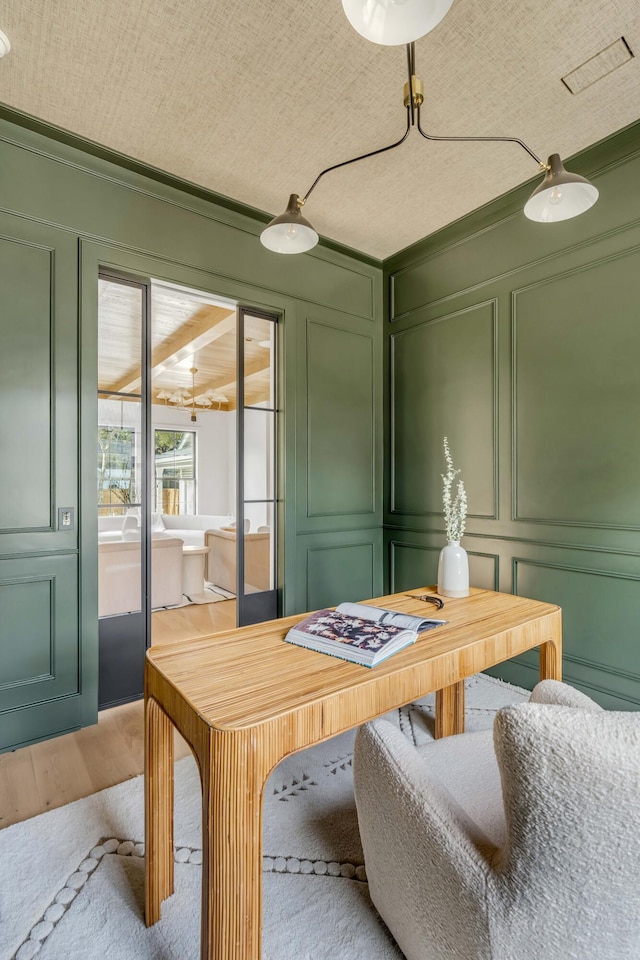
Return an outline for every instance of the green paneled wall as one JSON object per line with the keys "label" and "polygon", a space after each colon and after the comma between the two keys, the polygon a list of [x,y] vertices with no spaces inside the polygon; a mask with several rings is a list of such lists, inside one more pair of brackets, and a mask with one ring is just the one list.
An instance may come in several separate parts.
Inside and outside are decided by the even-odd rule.
{"label": "green paneled wall", "polygon": [[[520,211],[529,191],[521,189],[385,262],[390,294],[384,334],[388,395],[386,440],[388,493],[385,511],[385,553],[390,589],[405,589],[435,582],[438,552],[445,539],[441,511],[442,438],[446,434],[469,493],[469,522],[464,544],[469,552],[471,583],[559,603],[564,610],[565,676],[609,707],[640,707],[640,451],[637,440],[640,406],[640,124],[570,162],[570,168],[592,177],[600,190],[600,202],[584,216],[563,223],[546,225],[528,222]],[[537,675],[536,657],[529,655],[495,670],[498,675],[532,687]]]}
{"label": "green paneled wall", "polygon": [[[97,666],[95,476],[97,273],[99,265],[182,283],[277,312],[282,319],[281,479],[284,613],[380,594],[385,587],[400,591],[434,581],[443,536],[440,499],[441,441],[446,433],[469,490],[469,528],[465,540],[474,584],[554,600],[565,609],[566,676],[610,706],[640,706],[638,620],[640,588],[640,450],[634,440],[640,416],[639,284],[640,212],[630,201],[640,180],[640,127],[632,128],[574,159],[570,167],[595,179],[602,196],[595,208],[579,220],[547,226],[526,221],[520,209],[530,189],[518,190],[387,261],[381,265],[329,244],[299,258],[278,257],[259,245],[260,219],[247,210],[127,163],[5,111],[0,116],[0,263],[4,295],[0,322],[3,443],[17,455],[4,465],[0,533],[0,748],[45,737],[95,720]],[[532,685],[536,664],[529,655],[501,668],[503,676]],[[78,522],[73,532],[57,529],[57,509],[74,506]]]}
{"label": "green paneled wall", "polygon": [[[13,408],[14,416],[3,416],[0,425],[0,447],[3,452],[3,483],[12,495],[0,497],[0,529],[48,528],[50,524],[51,451],[50,436],[50,412],[52,400],[50,336],[51,329],[52,250],[25,243],[15,239],[0,238],[0,284],[4,302],[13,304],[11,323],[2,324],[0,358],[0,380],[7,407]],[[21,450],[25,419],[31,425],[29,441],[31,451],[27,471],[23,458],[11,454]]]}
{"label": "green paneled wall", "polygon": [[[84,150],[78,141],[4,111],[0,115],[0,270],[3,293],[0,321],[0,372],[3,499],[0,511],[0,750],[96,721],[97,665],[97,545],[95,487],[97,272],[101,264],[131,275],[174,281],[273,311],[281,317],[281,459],[283,608],[286,614],[382,592],[382,265],[330,244],[301,257],[282,257],[263,249],[258,238],[263,222],[248,211],[163,177],[146,176],[135,164],[120,165],[104,151]],[[78,523],[72,532],[56,528],[59,507],[74,507]]]}
{"label": "green paneled wall", "polygon": [[[497,332],[497,308],[495,302],[487,302],[431,320],[419,321],[390,337],[392,430],[391,445],[392,465],[391,512],[402,514],[422,514],[439,499],[441,488],[441,464],[433,458],[428,439],[437,434],[447,419],[447,411],[461,403],[466,406],[458,423],[457,444],[474,464],[473,474],[469,476],[468,495],[472,498],[474,514],[488,517],[494,517],[496,496],[494,476],[495,436],[495,400],[496,394],[494,362]],[[419,408],[420,419],[414,415]]]}

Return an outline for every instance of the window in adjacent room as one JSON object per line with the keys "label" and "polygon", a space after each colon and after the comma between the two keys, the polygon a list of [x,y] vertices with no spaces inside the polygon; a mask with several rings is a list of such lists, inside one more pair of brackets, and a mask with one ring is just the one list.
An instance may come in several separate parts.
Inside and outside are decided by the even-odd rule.
{"label": "window in adjacent room", "polygon": [[155,457],[154,461],[155,481],[155,503],[154,512],[162,514],[185,515],[196,513],[196,435],[194,431],[155,429]]}

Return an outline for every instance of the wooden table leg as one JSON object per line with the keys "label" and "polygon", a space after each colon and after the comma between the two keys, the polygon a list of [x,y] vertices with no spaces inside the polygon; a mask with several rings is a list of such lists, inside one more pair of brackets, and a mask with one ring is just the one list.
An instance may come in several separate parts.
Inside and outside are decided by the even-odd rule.
{"label": "wooden table leg", "polygon": [[549,640],[539,645],[539,652],[540,680],[551,679],[562,681],[562,615],[561,610],[557,609],[550,619],[552,630],[552,634]]}
{"label": "wooden table leg", "polygon": [[173,819],[174,799],[174,735],[172,723],[153,698],[145,698],[145,705],[145,885],[145,922],[148,927],[160,920],[162,901],[174,893]]}
{"label": "wooden table leg", "polygon": [[211,730],[208,762],[202,764],[203,796],[203,855],[201,960],[261,960],[262,899],[262,793],[267,774],[273,765],[264,755],[257,730],[225,731]]}
{"label": "wooden table leg", "polygon": [[550,641],[540,645],[540,680],[551,679],[562,681],[562,651],[561,642],[555,641]]}
{"label": "wooden table leg", "polygon": [[436,739],[464,732],[465,712],[465,702],[464,679],[440,690],[436,691],[436,704],[435,735]]}

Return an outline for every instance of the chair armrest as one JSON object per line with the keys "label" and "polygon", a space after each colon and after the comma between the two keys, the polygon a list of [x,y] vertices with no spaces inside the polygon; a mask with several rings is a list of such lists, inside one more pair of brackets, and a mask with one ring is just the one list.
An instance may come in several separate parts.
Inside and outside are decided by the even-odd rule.
{"label": "chair armrest", "polygon": [[529,702],[543,704],[574,707],[594,712],[600,712],[603,708],[585,694],[562,682],[553,680],[545,680],[538,683],[533,690]]}
{"label": "chair armrest", "polygon": [[485,943],[489,954],[486,888],[495,849],[438,781],[430,775],[428,764],[398,729],[385,720],[376,720],[362,727],[357,734],[354,762],[355,795],[368,879],[372,900],[407,957],[442,955],[443,944],[456,944],[446,958],[456,960],[484,955],[478,948]]}

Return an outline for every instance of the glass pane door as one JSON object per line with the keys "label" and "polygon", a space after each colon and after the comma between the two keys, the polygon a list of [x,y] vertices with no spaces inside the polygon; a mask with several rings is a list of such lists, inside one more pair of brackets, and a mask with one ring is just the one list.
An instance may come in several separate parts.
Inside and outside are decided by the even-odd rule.
{"label": "glass pane door", "polygon": [[99,662],[99,707],[104,707],[140,696],[143,688],[143,670],[147,631],[146,599],[147,595],[146,504],[146,480],[143,348],[146,324],[147,285],[104,274],[99,277],[97,471]]}
{"label": "glass pane door", "polygon": [[238,389],[237,393],[238,459],[238,625],[244,625],[278,617],[277,570],[277,490],[276,463],[277,435],[277,394],[276,383],[277,317],[241,307],[238,326]]}

